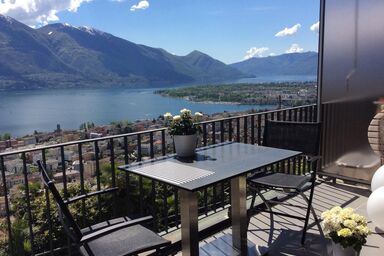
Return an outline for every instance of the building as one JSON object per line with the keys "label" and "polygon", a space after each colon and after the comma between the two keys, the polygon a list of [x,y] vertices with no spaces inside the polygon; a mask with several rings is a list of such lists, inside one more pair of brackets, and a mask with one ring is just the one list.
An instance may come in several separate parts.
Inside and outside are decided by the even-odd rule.
{"label": "building", "polygon": [[[66,173],[66,181],[68,182],[72,182],[79,181],[80,179],[80,172],[75,170],[67,170]],[[58,172],[53,175],[55,181],[59,183],[62,183],[64,181],[63,178],[63,174],[62,172]]]}

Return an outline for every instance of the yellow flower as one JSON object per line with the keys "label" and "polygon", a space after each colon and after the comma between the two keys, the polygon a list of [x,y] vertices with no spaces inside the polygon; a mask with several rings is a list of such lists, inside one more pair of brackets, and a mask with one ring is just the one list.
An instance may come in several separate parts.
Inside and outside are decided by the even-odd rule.
{"label": "yellow flower", "polygon": [[195,112],[194,116],[195,116],[194,120],[195,118],[195,121],[200,121],[203,116],[203,114],[199,112]]}
{"label": "yellow flower", "polygon": [[331,214],[329,210],[326,211],[321,214],[321,218],[324,219],[322,220],[330,218],[330,216]]}
{"label": "yellow flower", "polygon": [[352,215],[353,213],[354,215],[354,210],[352,208],[348,207],[349,208],[345,208],[341,210],[340,211],[339,213],[341,218],[344,219],[349,219]]}
{"label": "yellow flower", "polygon": [[334,207],[329,211],[333,214],[339,214],[339,212],[343,209],[339,206],[336,206]]}
{"label": "yellow flower", "polygon": [[364,224],[362,225],[367,225],[367,219],[363,216],[355,213],[351,215],[351,219],[355,221],[357,223]]}
{"label": "yellow flower", "polygon": [[348,208],[334,207],[332,209],[323,212],[321,216],[323,220],[322,223],[323,229],[326,234],[329,238],[331,233],[336,232],[337,236],[342,240],[349,239],[355,239],[359,240],[358,243],[364,241],[359,239],[365,238],[371,233],[367,225],[367,221],[365,217],[355,213],[353,208]]}
{"label": "yellow flower", "polygon": [[177,122],[181,121],[181,116],[180,115],[176,115],[173,117],[173,121]]}
{"label": "yellow flower", "polygon": [[191,110],[185,108],[179,111],[181,112],[179,113],[184,114],[189,114],[190,115],[191,114]]}
{"label": "yellow flower", "polygon": [[170,112],[166,112],[164,115],[164,118],[167,119],[171,119],[172,118],[172,114]]}
{"label": "yellow flower", "polygon": [[371,233],[368,227],[366,226],[360,225],[356,227],[356,229],[360,235],[365,236],[369,235]]}
{"label": "yellow flower", "polygon": [[340,230],[337,232],[337,235],[340,237],[347,237],[352,235],[352,231],[348,228],[344,228]]}
{"label": "yellow flower", "polygon": [[352,229],[356,228],[357,224],[354,220],[345,220],[343,223],[344,226],[350,229]]}

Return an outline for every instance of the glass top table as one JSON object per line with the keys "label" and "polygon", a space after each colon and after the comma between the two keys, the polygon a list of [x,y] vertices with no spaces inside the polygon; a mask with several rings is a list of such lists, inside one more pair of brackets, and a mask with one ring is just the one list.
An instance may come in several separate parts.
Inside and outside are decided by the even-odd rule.
{"label": "glass top table", "polygon": [[233,240],[233,246],[240,250],[242,255],[246,255],[247,251],[247,224],[246,201],[246,174],[256,169],[293,157],[299,155],[301,152],[241,143],[229,142],[222,143],[200,148],[196,150],[195,156],[190,158],[179,158],[173,155],[153,159],[146,161],[139,162],[119,167],[119,169],[168,184],[179,188],[180,202],[181,228],[182,238],[182,251],[183,255],[198,255],[199,249],[198,245],[199,241],[198,230],[198,208],[196,191],[214,184],[227,180],[231,181],[232,238]]}

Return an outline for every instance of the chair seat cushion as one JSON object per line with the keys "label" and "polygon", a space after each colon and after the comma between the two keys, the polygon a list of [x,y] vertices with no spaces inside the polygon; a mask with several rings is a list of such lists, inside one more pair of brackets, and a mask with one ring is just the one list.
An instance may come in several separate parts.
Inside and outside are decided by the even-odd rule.
{"label": "chair seat cushion", "polygon": [[303,176],[281,173],[268,173],[261,176],[254,178],[249,179],[248,181],[251,185],[267,187],[297,189],[299,190],[304,187],[304,185],[312,178],[309,176]]}
{"label": "chair seat cushion", "polygon": [[[147,229],[140,225],[136,225],[118,230],[92,241],[87,244],[89,248],[92,252],[94,256],[119,255],[125,255],[136,254],[146,250],[151,249],[159,248],[166,245],[170,243],[169,241],[161,237],[155,233]],[[83,255],[89,255],[83,245],[80,249]]]}

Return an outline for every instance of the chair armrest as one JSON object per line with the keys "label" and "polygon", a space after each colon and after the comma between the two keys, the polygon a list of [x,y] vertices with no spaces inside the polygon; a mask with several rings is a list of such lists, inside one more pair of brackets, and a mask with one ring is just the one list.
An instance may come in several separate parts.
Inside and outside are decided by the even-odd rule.
{"label": "chair armrest", "polygon": [[89,197],[103,194],[117,191],[119,189],[116,187],[112,188],[109,188],[93,192],[89,193],[88,193],[74,197],[64,201],[65,204],[69,204],[80,200],[89,198]]}
{"label": "chair armrest", "polygon": [[87,235],[83,236],[80,242],[83,243],[89,242],[96,239],[100,237],[111,233],[118,230],[132,226],[145,223],[153,219],[153,217],[151,216],[147,216],[143,217],[125,222],[110,226],[107,227],[96,231]]}
{"label": "chair armrest", "polygon": [[314,156],[308,156],[307,154],[306,159],[308,162],[314,162],[321,159],[322,157],[320,155]]}
{"label": "chair armrest", "polygon": [[247,180],[251,180],[258,177],[266,175],[268,172],[269,174],[269,171],[263,170],[258,170],[256,171],[251,173],[247,178]]}

